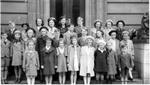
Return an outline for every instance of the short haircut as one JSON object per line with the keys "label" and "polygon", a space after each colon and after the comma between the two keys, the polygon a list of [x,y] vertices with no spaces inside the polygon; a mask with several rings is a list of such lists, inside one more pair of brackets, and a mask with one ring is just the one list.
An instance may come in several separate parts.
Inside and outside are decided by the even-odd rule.
{"label": "short haircut", "polygon": [[25,24],[28,28],[29,26],[29,24],[28,23],[24,23],[20,25],[22,26],[20,27],[23,27]]}
{"label": "short haircut", "polygon": [[122,20],[118,20],[116,23],[117,28],[120,21],[121,22],[123,23],[123,26],[125,26],[125,22]]}

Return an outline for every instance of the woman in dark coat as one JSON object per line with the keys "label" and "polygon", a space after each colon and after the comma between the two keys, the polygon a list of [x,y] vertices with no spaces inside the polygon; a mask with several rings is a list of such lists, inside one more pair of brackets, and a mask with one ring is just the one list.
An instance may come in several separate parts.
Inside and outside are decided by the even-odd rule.
{"label": "woman in dark coat", "polygon": [[52,80],[53,76],[55,73],[55,67],[56,63],[55,65],[56,61],[55,62],[56,58],[55,60],[56,56],[56,49],[52,46],[52,42],[53,40],[49,38],[47,38],[46,41],[46,46],[42,49],[42,53],[41,57],[42,55],[41,62],[41,68],[43,69],[43,73],[45,77],[46,84],[52,84]]}

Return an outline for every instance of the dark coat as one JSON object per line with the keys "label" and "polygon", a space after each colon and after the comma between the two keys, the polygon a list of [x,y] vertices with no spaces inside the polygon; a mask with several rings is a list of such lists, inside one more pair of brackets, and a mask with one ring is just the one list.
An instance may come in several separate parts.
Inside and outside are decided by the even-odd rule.
{"label": "dark coat", "polygon": [[48,50],[45,48],[47,47],[43,48],[41,58],[42,56],[41,61],[41,65],[45,67],[44,68],[43,71],[44,75],[51,75],[55,74],[55,70],[56,60],[55,62],[56,58],[56,49],[53,47],[52,47]]}
{"label": "dark coat", "polygon": [[97,49],[94,54],[95,59],[95,63],[94,61],[95,65],[94,68],[95,72],[107,72],[108,69],[107,64],[107,53],[108,55],[107,51],[104,51],[103,53],[99,50]]}
{"label": "dark coat", "polygon": [[10,31],[12,30],[8,30],[7,32],[8,36],[7,39],[11,42],[13,42],[14,38],[14,31],[18,30],[16,29],[15,28],[13,32]]}
{"label": "dark coat", "polygon": [[42,54],[41,53],[43,48],[45,47],[46,43],[46,38],[49,36],[43,36],[45,37],[41,36],[37,38],[36,49],[37,53],[38,51],[39,57],[39,61],[41,65],[41,56]]}

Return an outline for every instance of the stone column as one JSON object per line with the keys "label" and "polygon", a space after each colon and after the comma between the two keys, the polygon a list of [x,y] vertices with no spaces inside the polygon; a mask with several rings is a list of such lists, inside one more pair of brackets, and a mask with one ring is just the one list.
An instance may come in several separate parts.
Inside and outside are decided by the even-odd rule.
{"label": "stone column", "polygon": [[105,17],[104,19],[104,9],[105,11],[104,7],[103,3],[104,5],[104,0],[85,0],[85,24],[86,26],[91,28],[92,26],[93,28],[93,24],[96,19],[99,19],[104,21]]}
{"label": "stone column", "polygon": [[100,20],[104,21],[104,0],[96,0],[96,19],[100,19]]}
{"label": "stone column", "polygon": [[50,17],[56,17],[55,14],[56,16],[55,12],[56,14],[56,0],[50,0]]}
{"label": "stone column", "polygon": [[36,17],[36,0],[28,0],[28,22],[30,26],[31,27],[35,28],[36,27],[35,23]]}
{"label": "stone column", "polygon": [[36,18],[39,18],[40,16],[40,1],[38,0],[36,0]]}
{"label": "stone column", "polygon": [[91,27],[91,1],[93,0],[85,0],[85,25],[87,28]]}
{"label": "stone column", "polygon": [[50,16],[50,0],[44,0],[44,18],[45,26],[47,26],[48,25],[47,20]]}

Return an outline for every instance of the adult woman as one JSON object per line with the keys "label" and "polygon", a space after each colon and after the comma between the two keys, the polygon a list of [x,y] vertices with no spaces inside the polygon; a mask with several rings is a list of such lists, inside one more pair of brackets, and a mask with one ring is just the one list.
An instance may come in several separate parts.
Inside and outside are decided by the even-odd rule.
{"label": "adult woman", "polygon": [[47,32],[48,37],[50,37],[51,39],[55,39],[54,38],[58,40],[59,38],[59,34],[58,30],[55,26],[55,18],[52,17],[48,19],[48,34]]}
{"label": "adult woman", "polygon": [[66,19],[63,15],[60,19],[59,23],[59,27],[58,28],[60,32],[60,38],[63,38],[63,34],[67,32],[68,30],[66,24]]}
{"label": "adult woman", "polygon": [[94,28],[89,29],[89,35],[93,36],[95,39],[96,35],[96,31],[98,30],[102,30],[102,21],[100,20],[96,20],[94,23]]}
{"label": "adult woman", "polygon": [[79,38],[80,37],[81,37],[82,28],[83,29],[88,29],[84,26],[83,25],[83,18],[82,17],[78,17],[77,20],[77,25],[74,30],[77,34]]}
{"label": "adult woman", "polygon": [[42,26],[44,26],[44,22],[41,18],[37,18],[36,21],[36,32],[38,37],[39,35],[39,31]]}

